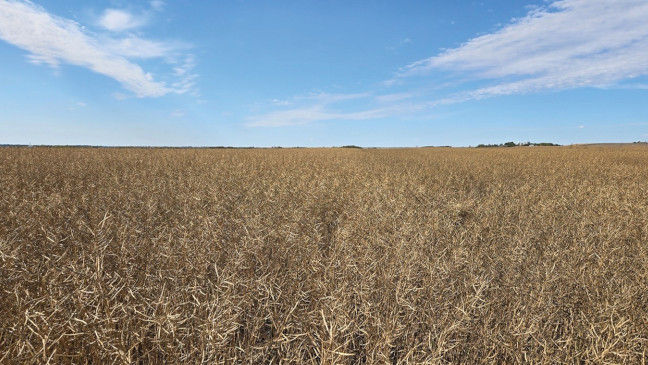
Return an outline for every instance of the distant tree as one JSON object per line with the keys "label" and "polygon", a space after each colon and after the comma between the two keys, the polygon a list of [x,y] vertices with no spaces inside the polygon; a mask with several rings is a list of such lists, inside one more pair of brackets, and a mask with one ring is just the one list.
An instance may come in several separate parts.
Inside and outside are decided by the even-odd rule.
{"label": "distant tree", "polygon": [[503,144],[479,144],[475,147],[480,148],[505,147],[526,146],[561,146],[558,144],[544,142],[542,143],[535,143],[531,142],[519,143],[515,144],[517,143],[510,141]]}

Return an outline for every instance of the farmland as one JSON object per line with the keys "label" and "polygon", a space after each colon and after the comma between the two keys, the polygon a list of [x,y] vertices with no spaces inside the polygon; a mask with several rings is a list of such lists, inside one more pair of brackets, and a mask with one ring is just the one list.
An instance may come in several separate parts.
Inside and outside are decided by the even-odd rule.
{"label": "farmland", "polygon": [[411,363],[592,362],[640,363],[648,354],[648,146],[497,147],[493,148],[349,149],[200,149],[0,148],[0,363],[129,363],[138,361],[160,363]]}

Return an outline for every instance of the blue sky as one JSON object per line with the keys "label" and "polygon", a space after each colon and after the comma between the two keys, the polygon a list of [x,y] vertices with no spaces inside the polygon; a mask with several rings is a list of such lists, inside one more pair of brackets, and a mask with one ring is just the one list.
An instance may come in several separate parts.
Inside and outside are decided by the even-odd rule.
{"label": "blue sky", "polygon": [[126,145],[330,146],[350,144],[373,146],[471,145],[510,141],[545,141],[561,143],[648,141],[648,4],[645,0],[473,1],[243,1],[108,1],[0,0],[0,143]]}

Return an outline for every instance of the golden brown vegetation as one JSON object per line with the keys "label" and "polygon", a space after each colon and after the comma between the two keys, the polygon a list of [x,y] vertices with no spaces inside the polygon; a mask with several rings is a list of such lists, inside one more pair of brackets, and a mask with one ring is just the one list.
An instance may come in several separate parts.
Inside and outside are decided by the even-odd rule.
{"label": "golden brown vegetation", "polygon": [[648,337],[648,147],[567,147],[553,148],[369,150],[365,149],[237,150],[10,148],[0,149],[0,362],[101,363],[153,362],[158,363],[439,363],[448,362],[639,363],[647,359]]}

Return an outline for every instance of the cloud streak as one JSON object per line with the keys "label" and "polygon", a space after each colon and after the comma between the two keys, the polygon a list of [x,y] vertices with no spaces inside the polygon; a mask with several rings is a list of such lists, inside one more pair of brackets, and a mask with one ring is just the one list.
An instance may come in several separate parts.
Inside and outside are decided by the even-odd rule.
{"label": "cloud streak", "polygon": [[146,59],[157,58],[165,58],[188,46],[180,43],[175,43],[163,42],[145,39],[134,35],[130,35],[123,38],[117,39],[106,37],[101,39],[102,48],[114,54],[128,58]]}
{"label": "cloud streak", "polygon": [[[427,104],[403,103],[401,101],[410,97],[410,95],[391,94],[387,95],[373,95],[368,93],[336,94],[321,93],[296,97],[289,101],[278,103],[273,101],[274,105],[297,105],[292,108],[270,112],[248,118],[246,126],[251,127],[278,127],[300,125],[321,121],[348,120],[368,120],[386,118],[398,114],[402,115],[427,108]],[[363,101],[372,104],[371,107],[362,109],[358,111],[351,111],[341,108],[339,104],[351,101]],[[397,100],[401,103],[391,103]]]}
{"label": "cloud streak", "polygon": [[385,118],[393,115],[404,110],[399,106],[395,106],[376,108],[353,112],[338,112],[329,110],[323,105],[315,105],[313,106],[272,112],[264,115],[250,118],[246,125],[249,127],[275,127],[301,125],[319,121],[346,120],[369,120]]}
{"label": "cloud streak", "polygon": [[[26,51],[31,62],[56,67],[63,63],[83,67],[118,81],[121,85],[139,97],[157,97],[171,93],[183,93],[187,91],[184,84],[181,88],[169,86],[164,82],[155,80],[152,74],[145,71],[137,64],[128,58],[147,58],[170,57],[174,47],[164,43],[147,40],[134,36],[118,39],[107,38],[90,33],[74,21],[52,15],[29,1],[0,0],[0,38],[9,43]],[[185,79],[181,78],[176,84],[181,83]]]}
{"label": "cloud streak", "polygon": [[648,3],[644,0],[561,0],[552,2],[548,6],[535,9],[496,32],[471,39],[460,47],[447,50],[435,56],[415,62],[403,68],[399,73],[400,78],[424,75],[434,71],[448,71],[475,79],[495,81],[495,84],[481,88],[465,94],[467,99],[479,99],[492,96],[534,92],[545,90],[558,90],[582,87],[599,87],[648,74]]}
{"label": "cloud streak", "polygon": [[[585,87],[610,88],[645,88],[644,84],[625,84],[621,83],[648,74],[648,2],[644,0],[553,0],[543,7],[532,8],[524,17],[515,19],[497,31],[471,39],[459,47],[448,49],[434,56],[414,62],[400,69],[394,78],[381,84],[388,89],[400,88],[397,92],[379,95],[375,92],[348,95],[374,95],[364,99],[365,103],[357,103],[354,110],[335,112],[334,101],[326,102],[315,100],[308,104],[302,104],[288,110],[275,111],[253,118],[250,126],[286,126],[326,120],[364,120],[417,114],[441,106],[505,95],[562,90]],[[434,94],[409,87],[414,79],[420,85],[427,75],[441,76],[444,81],[433,88]],[[466,88],[466,82],[477,83],[478,87]],[[465,91],[455,92],[457,87],[463,87]]]}

